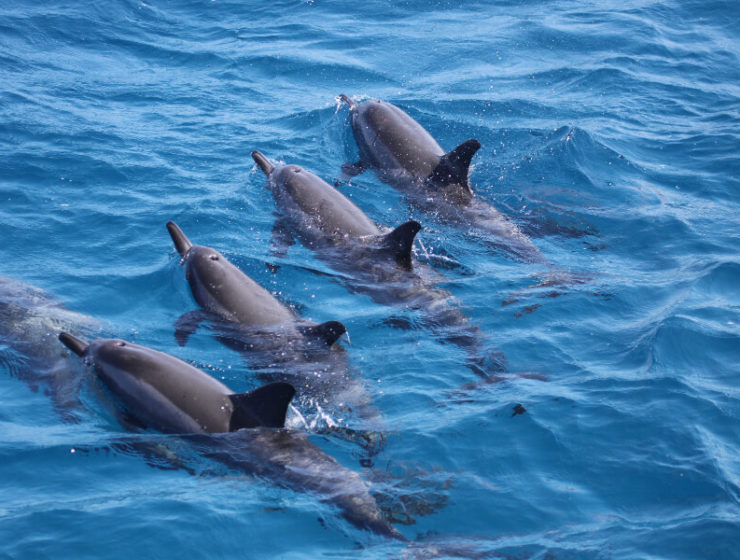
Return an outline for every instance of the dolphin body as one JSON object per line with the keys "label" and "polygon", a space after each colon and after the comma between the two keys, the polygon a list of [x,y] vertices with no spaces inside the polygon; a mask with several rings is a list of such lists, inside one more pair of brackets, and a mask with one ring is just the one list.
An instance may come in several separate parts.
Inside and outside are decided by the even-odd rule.
{"label": "dolphin body", "polygon": [[12,374],[30,385],[33,390],[41,389],[49,394],[55,409],[65,421],[75,422],[80,420],[79,415],[83,408],[79,395],[82,380],[77,369],[71,366],[63,351],[53,341],[64,330],[82,334],[88,334],[100,331],[101,325],[90,317],[64,308],[47,292],[23,282],[0,275],[0,346],[5,346],[0,351],[0,364]]}
{"label": "dolphin body", "polygon": [[320,499],[337,507],[344,518],[357,527],[400,540],[406,540],[382,515],[375,500],[358,474],[344,467],[313,444],[301,433],[283,429],[287,408],[295,392],[292,385],[280,382],[262,386],[248,393],[237,394],[209,375],[170,355],[145,347],[114,339],[98,339],[89,344],[67,333],[60,333],[59,338],[64,345],[91,365],[100,379],[141,424],[165,433],[179,434],[207,457],[220,461],[230,467],[268,478],[277,484],[298,491],[315,493]]}
{"label": "dolphin body", "polygon": [[63,331],[59,336],[60,341],[94,368],[98,376],[140,422],[164,433],[220,433],[261,426],[280,427],[284,425],[286,410],[295,392],[292,385],[285,383],[275,383],[258,388],[250,393],[236,394],[219,381],[185,362],[165,353],[117,339],[98,339],[89,344]]}
{"label": "dolphin body", "polygon": [[404,193],[412,206],[436,216],[445,222],[477,234],[521,261],[542,264],[549,264],[546,258],[519,228],[490,204],[476,197],[470,186],[468,176],[471,161],[481,144],[475,139],[467,140],[451,151],[446,153],[426,130],[406,113],[394,105],[375,99],[358,103],[342,93],[340,98],[349,105],[351,126],[360,154],[360,162],[343,166],[346,175],[356,175],[369,166],[375,169],[380,179]]}
{"label": "dolphin body", "polygon": [[[336,321],[330,321],[318,325],[301,319],[297,314],[278,301],[275,297],[232,264],[221,254],[213,248],[193,244],[176,224],[170,221],[166,225],[181,258],[181,262],[185,269],[186,277],[194,297],[204,310],[223,321],[259,332],[273,332],[293,339],[291,343],[296,344],[298,339],[305,344],[305,350],[313,349],[326,350],[346,331],[344,325]],[[198,321],[209,317],[198,312],[182,316],[176,326],[176,336],[179,343],[184,344],[198,325]]]}
{"label": "dolphin body", "polygon": [[203,320],[208,320],[215,330],[217,338],[225,345],[243,354],[257,372],[260,381],[287,381],[300,388],[299,398],[304,411],[308,410],[312,421],[333,423],[331,419],[323,418],[325,412],[332,416],[340,411],[345,414],[349,412],[364,420],[377,421],[379,413],[372,405],[363,383],[351,374],[343,349],[334,343],[346,330],[343,324],[337,321],[316,324],[301,318],[214,249],[192,243],[174,222],[168,222],[167,227],[181,259],[193,296],[202,309],[186,313],[177,321],[175,337],[180,345],[184,345],[190,335]]}
{"label": "dolphin body", "polygon": [[[464,348],[468,354],[467,366],[487,378],[487,357],[480,354],[483,336],[478,327],[470,323],[449,292],[433,287],[438,278],[432,270],[415,261],[412,255],[413,241],[421,226],[417,221],[409,221],[389,232],[384,232],[360,209],[336,189],[312,173],[296,165],[275,165],[259,151],[253,151],[252,157],[267,177],[279,215],[275,229],[283,243],[288,235],[288,243],[295,237],[333,268],[343,274],[350,289],[368,295],[376,302],[420,311],[422,318],[421,322],[444,340]],[[495,368],[502,369],[501,357],[497,354]]]}

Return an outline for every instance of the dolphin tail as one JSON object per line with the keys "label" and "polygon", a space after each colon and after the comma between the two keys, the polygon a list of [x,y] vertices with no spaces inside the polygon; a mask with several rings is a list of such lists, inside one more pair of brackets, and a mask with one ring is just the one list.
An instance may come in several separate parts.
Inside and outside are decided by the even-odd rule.
{"label": "dolphin tail", "polygon": [[341,322],[335,321],[328,321],[320,324],[301,328],[301,331],[304,336],[315,337],[325,342],[326,346],[328,347],[335,343],[346,331],[346,327]]}
{"label": "dolphin tail", "polygon": [[268,177],[275,168],[275,166],[265,155],[256,150],[251,153],[252,157],[257,164]]}
{"label": "dolphin tail", "polygon": [[411,268],[411,253],[415,236],[422,228],[421,224],[413,219],[399,226],[389,233],[381,237],[381,246],[382,250],[391,252],[394,256],[399,264],[407,268]]}
{"label": "dolphin tail", "polygon": [[339,94],[339,98],[346,103],[349,107],[351,111],[355,109],[357,107],[357,103],[345,94]]}
{"label": "dolphin tail", "polygon": [[88,344],[76,337],[66,332],[59,333],[59,340],[69,349],[79,356],[83,356],[88,347]]}
{"label": "dolphin tail", "polygon": [[170,221],[165,224],[175,245],[176,249],[181,256],[184,256],[187,251],[192,247],[192,243],[177,225],[174,222]]}
{"label": "dolphin tail", "polygon": [[265,385],[247,393],[228,395],[233,405],[233,411],[230,423],[230,431],[235,431],[242,428],[269,427],[280,428],[284,426],[285,418],[289,404],[295,393],[295,389],[290,383],[278,382]]}
{"label": "dolphin tail", "polygon": [[472,158],[481,146],[480,142],[475,139],[469,139],[464,142],[454,149],[443,156],[432,174],[430,178],[433,182],[441,185],[456,184],[464,185],[468,187],[468,176],[469,168]]}

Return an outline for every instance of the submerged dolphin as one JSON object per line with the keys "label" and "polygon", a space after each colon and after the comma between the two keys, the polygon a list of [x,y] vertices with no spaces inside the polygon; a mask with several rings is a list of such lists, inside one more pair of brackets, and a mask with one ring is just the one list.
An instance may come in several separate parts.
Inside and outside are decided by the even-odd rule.
{"label": "submerged dolphin", "polygon": [[167,228],[179,254],[194,298],[203,309],[184,314],[176,324],[176,338],[182,346],[201,321],[208,319],[223,344],[244,354],[261,380],[288,381],[301,388],[299,399],[305,412],[308,408],[312,421],[334,421],[329,418],[321,418],[324,407],[333,416],[341,409],[343,413],[350,412],[364,420],[376,420],[379,413],[371,404],[363,383],[351,374],[343,349],[334,343],[346,330],[343,324],[337,321],[316,324],[301,318],[214,249],[192,243],[174,222],[167,222]]}
{"label": "submerged dolphin", "polygon": [[[430,328],[444,340],[464,348],[469,356],[468,365],[486,378],[486,358],[481,353],[483,336],[478,327],[470,323],[451,294],[434,286],[437,277],[432,270],[415,261],[412,254],[414,237],[421,228],[420,224],[412,220],[389,232],[384,232],[355,205],[336,189],[312,173],[296,165],[275,165],[259,151],[253,151],[252,157],[267,177],[279,215],[275,230],[280,232],[280,237],[294,236],[336,270],[344,274],[346,282],[351,290],[366,294],[376,302],[419,311],[424,325]],[[500,369],[498,362],[494,367]]]}
{"label": "submerged dolphin", "polygon": [[55,409],[65,421],[78,421],[83,406],[79,398],[81,377],[54,341],[60,332],[66,330],[81,334],[89,334],[100,331],[101,325],[91,317],[65,309],[49,294],[40,289],[20,281],[0,276],[0,364],[12,374],[29,384],[35,390],[41,388],[50,395]]}
{"label": "submerged dolphin", "polygon": [[381,180],[390,184],[405,194],[413,206],[433,214],[446,222],[484,236],[495,245],[526,262],[549,264],[546,258],[532,242],[517,226],[488,203],[475,196],[469,184],[468,173],[472,158],[480,147],[480,143],[474,139],[467,140],[451,151],[446,153],[426,130],[406,113],[392,104],[374,99],[358,103],[342,93],[340,98],[349,105],[351,126],[360,154],[360,162],[343,167],[349,176],[362,172],[366,166],[374,168]]}
{"label": "submerged dolphin", "polygon": [[288,383],[275,383],[261,387],[249,393],[237,394],[211,376],[168,354],[120,340],[100,339],[88,344],[66,332],[58,336],[63,344],[93,367],[100,379],[139,421],[162,432],[180,434],[206,456],[248,473],[267,477],[277,484],[298,491],[315,493],[320,499],[337,507],[344,518],[357,527],[400,540],[406,540],[382,515],[375,500],[358,474],[344,467],[309,441],[302,433],[267,428],[283,428],[287,408],[296,390]]}

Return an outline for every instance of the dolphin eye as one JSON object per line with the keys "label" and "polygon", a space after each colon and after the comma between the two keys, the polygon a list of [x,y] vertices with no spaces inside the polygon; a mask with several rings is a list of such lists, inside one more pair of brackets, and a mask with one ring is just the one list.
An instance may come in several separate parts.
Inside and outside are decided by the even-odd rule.
{"label": "dolphin eye", "polygon": [[297,174],[301,172],[301,168],[295,168],[294,167],[293,172]]}
{"label": "dolphin eye", "polygon": [[218,255],[214,254],[213,254],[209,256],[210,259],[215,261],[219,260],[219,259]]}
{"label": "dolphin eye", "polygon": [[123,347],[127,344],[123,341],[118,341],[114,344],[119,347]]}

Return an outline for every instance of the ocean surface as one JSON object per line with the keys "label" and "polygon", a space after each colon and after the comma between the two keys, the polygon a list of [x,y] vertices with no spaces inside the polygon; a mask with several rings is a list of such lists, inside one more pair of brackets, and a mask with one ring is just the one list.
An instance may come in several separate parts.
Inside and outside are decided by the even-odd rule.
{"label": "ocean surface", "polygon": [[[83,2],[3,1],[0,10],[0,245],[0,317],[0,559],[246,558],[261,559],[367,558],[654,559],[740,558],[740,4],[732,1],[379,1],[112,0]],[[239,392],[260,384],[250,364],[202,328],[182,348],[175,342],[173,323],[196,306],[164,223],[176,221],[194,242],[213,247],[305,318],[345,322],[350,336],[341,340],[349,373],[364,386],[380,417],[376,450],[321,428],[334,423],[359,431],[368,427],[359,415],[310,416],[297,400],[288,425],[361,477],[408,543],[386,538],[348,524],[325,497],[218,464],[171,435],[127,432],[111,411],[110,395],[53,336],[61,324],[94,337],[115,336],[170,353],[199,366]],[[393,227],[413,217],[424,224],[415,251],[481,334],[481,343],[502,362],[488,382],[466,366],[466,352],[424,326],[413,310],[376,303],[299,243],[279,257],[270,252],[275,203],[249,153],[257,148],[275,161],[299,164],[334,183],[377,223]],[[358,158],[341,92],[359,101],[376,97],[402,107],[449,150],[471,137],[482,142],[469,176],[475,193],[518,224],[552,265],[530,264],[418,209],[370,170],[341,184],[341,164]],[[141,451],[144,442],[172,450],[169,462]],[[553,269],[581,280],[548,286]],[[18,326],[30,312],[36,329]]]}

